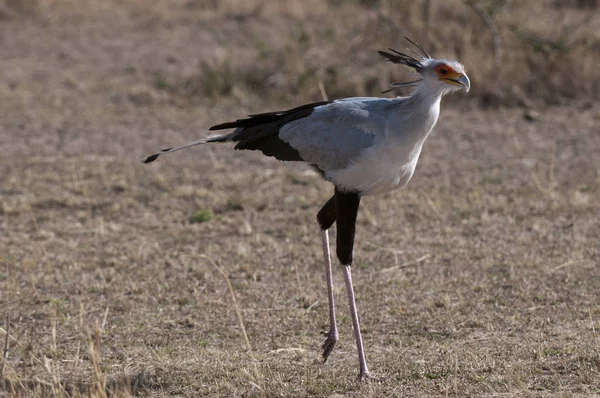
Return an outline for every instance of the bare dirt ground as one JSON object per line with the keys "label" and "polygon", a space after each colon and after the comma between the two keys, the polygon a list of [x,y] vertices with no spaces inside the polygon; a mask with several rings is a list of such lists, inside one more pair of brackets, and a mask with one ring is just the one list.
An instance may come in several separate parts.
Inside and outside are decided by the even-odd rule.
{"label": "bare dirt ground", "polygon": [[[536,81],[536,57],[551,63],[580,56],[576,52],[537,54],[525,62],[516,46],[505,48],[508,72],[494,72],[487,39],[479,47],[459,46],[435,32],[429,43],[442,54],[461,56],[473,81],[474,93],[445,98],[439,123],[426,145],[413,180],[404,191],[364,200],[359,214],[354,276],[369,365],[382,382],[359,384],[356,355],[340,270],[334,268],[341,340],[327,364],[320,364],[322,335],[329,321],[316,214],[333,189],[301,165],[281,163],[254,152],[234,152],[226,145],[197,148],[144,166],[139,159],[157,149],[203,137],[210,125],[256,112],[281,109],[321,98],[319,80],[330,96],[375,94],[404,73],[377,58],[375,50],[397,43],[406,31],[394,27],[381,34],[391,19],[405,24],[400,14],[379,14],[366,5],[324,6],[325,2],[295,3],[190,2],[80,2],[31,0],[0,2],[0,339],[4,352],[1,385],[5,396],[171,396],[466,397],[566,397],[600,395],[600,110],[595,101],[597,64],[583,56],[566,88],[564,75]],[[477,31],[458,31],[462,20],[481,25],[480,38],[488,31],[466,6],[448,26],[465,43],[477,43]],[[597,15],[597,8],[574,9],[552,8],[570,21]],[[235,304],[221,269],[227,276],[237,300]],[[419,27],[417,39],[427,40]]]}

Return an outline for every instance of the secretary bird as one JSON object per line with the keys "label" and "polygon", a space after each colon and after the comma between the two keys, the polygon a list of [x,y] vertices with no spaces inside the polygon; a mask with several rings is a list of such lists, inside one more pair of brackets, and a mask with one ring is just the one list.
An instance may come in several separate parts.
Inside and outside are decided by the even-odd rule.
{"label": "secretary bird", "polygon": [[435,125],[439,115],[442,95],[462,89],[469,92],[470,82],[461,63],[453,60],[433,59],[422,47],[405,37],[412,44],[422,52],[413,56],[390,49],[378,53],[391,62],[413,68],[421,76],[418,80],[402,83],[392,83],[391,88],[412,86],[416,87],[411,96],[391,98],[358,97],[311,103],[288,110],[250,115],[246,118],[213,126],[210,130],[236,129],[228,134],[212,136],[181,147],[165,149],[144,159],[144,163],[152,162],[162,155],[206,143],[236,142],[235,150],[259,150],[265,155],[284,161],[302,161],[307,163],[325,179],[334,185],[334,193],[317,214],[317,220],[320,227],[328,295],[330,324],[323,347],[323,360],[327,360],[338,340],[333,288],[328,229],[337,221],[336,253],[343,270],[358,354],[361,381],[369,376],[360,329],[351,275],[351,269],[355,232],[355,224],[360,201],[363,196],[385,193],[404,187],[412,177],[424,142]]}

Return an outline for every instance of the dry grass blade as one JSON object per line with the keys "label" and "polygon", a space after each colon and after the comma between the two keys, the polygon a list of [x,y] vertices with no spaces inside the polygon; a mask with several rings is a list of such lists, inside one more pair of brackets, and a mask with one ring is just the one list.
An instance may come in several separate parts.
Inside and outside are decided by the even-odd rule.
{"label": "dry grass blade", "polygon": [[322,80],[319,80],[319,88],[323,101],[328,101],[329,99],[327,94],[323,83]]}
{"label": "dry grass blade", "polygon": [[258,386],[261,396],[266,396],[264,387],[262,381],[262,376],[258,368],[257,363],[252,346],[248,337],[242,312],[237,300],[233,286],[226,272],[210,257],[206,255],[201,255],[201,257],[206,259],[214,267],[215,267],[225,280],[232,299],[233,304],[246,347],[248,351],[253,368],[255,380],[252,385]]}

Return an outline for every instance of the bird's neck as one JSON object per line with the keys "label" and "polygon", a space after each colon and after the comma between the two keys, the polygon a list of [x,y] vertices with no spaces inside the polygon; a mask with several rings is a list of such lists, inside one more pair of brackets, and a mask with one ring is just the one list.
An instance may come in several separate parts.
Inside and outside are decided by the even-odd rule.
{"label": "bird's neck", "polygon": [[425,84],[422,82],[404,104],[406,105],[399,109],[400,113],[401,124],[407,128],[401,129],[403,140],[409,140],[403,143],[408,147],[414,147],[417,155],[423,143],[437,122],[440,110],[440,106],[441,98],[444,93],[439,87],[434,84]]}
{"label": "bird's neck", "polygon": [[423,134],[425,138],[435,125],[439,116],[441,99],[445,92],[443,88],[441,88],[439,84],[431,83],[427,84],[426,80],[417,87],[417,88],[410,97],[410,110],[415,116],[417,118],[421,120],[423,129],[419,129],[419,135]]}
{"label": "bird's neck", "polygon": [[439,82],[431,82],[426,80],[417,86],[415,92],[411,96],[416,103],[420,105],[428,108],[432,106],[439,106],[442,97],[446,91],[444,86],[439,84]]}

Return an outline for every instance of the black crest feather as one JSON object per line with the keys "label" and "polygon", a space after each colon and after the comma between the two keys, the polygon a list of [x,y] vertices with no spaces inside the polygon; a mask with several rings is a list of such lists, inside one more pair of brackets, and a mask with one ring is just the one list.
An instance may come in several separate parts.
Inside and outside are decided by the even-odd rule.
{"label": "black crest feather", "polygon": [[[419,72],[423,67],[423,65],[420,60],[412,56],[398,51],[388,47],[387,50],[389,51],[378,51],[379,54],[391,62],[408,66],[414,69]],[[412,44],[423,53],[423,58],[432,58],[422,47],[412,40],[407,37],[404,38]]]}

